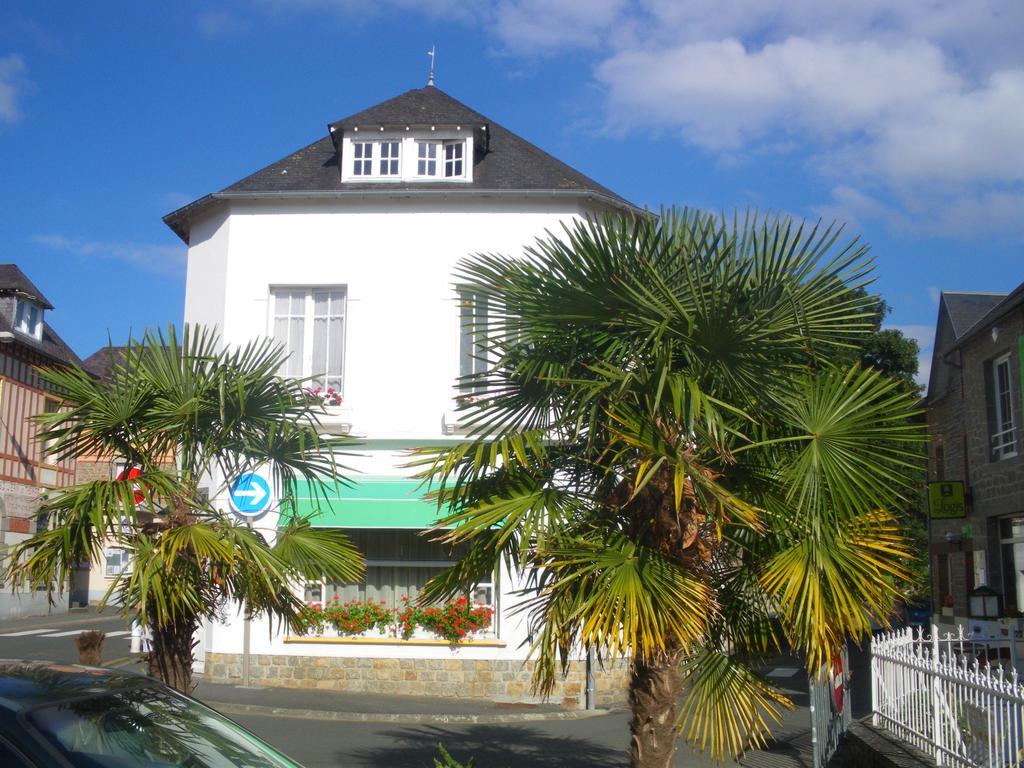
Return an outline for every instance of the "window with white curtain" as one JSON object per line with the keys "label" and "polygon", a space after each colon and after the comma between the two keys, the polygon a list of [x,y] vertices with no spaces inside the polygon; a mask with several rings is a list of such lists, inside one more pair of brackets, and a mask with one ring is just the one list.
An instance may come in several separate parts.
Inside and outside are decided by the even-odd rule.
{"label": "window with white curtain", "polygon": [[484,373],[488,367],[487,353],[485,348],[486,326],[488,315],[488,298],[481,294],[476,294],[464,289],[459,289],[460,325],[460,356],[459,377],[465,377]]}
{"label": "window with white curtain", "polygon": [[[304,589],[305,602],[340,601],[383,601],[388,609],[402,609],[405,598],[414,603],[430,579],[442,573],[467,554],[469,546],[463,543],[453,546],[434,541],[423,535],[424,531],[409,529],[345,529],[346,533],[366,559],[366,568],[363,579],[358,582],[334,582],[328,579],[306,583]],[[497,593],[495,575],[489,579],[474,585],[467,593],[471,603],[497,609]]]}
{"label": "window with white curtain", "polygon": [[283,376],[310,379],[308,386],[314,389],[318,387],[325,392],[330,389],[340,394],[343,390],[345,334],[346,293],[345,287],[318,287],[314,288],[272,288],[273,338],[282,344],[288,356],[280,372]]}

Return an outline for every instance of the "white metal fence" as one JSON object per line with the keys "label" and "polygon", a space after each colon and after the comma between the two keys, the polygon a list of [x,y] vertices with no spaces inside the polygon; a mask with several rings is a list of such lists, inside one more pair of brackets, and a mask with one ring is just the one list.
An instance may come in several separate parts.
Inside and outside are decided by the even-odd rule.
{"label": "white metal fence", "polygon": [[937,626],[932,625],[930,637],[922,631],[909,628],[878,635],[871,642],[873,722],[933,757],[937,765],[958,768],[1019,768],[1024,765],[1024,687],[1010,662],[1009,648],[1001,650],[997,644],[976,642],[960,627],[957,634],[939,635]]}
{"label": "white metal fence", "polygon": [[843,649],[838,661],[832,668],[822,667],[817,676],[811,678],[809,682],[809,698],[813,760],[813,768],[824,768],[835,753],[851,722],[851,704],[849,700],[849,663],[847,650]]}

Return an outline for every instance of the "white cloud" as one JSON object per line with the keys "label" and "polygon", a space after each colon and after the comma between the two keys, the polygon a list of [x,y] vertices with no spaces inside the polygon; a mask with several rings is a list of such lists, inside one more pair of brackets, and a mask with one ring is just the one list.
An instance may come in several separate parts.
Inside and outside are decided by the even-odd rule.
{"label": "white cloud", "polygon": [[677,133],[684,142],[721,156],[791,143],[802,165],[825,180],[835,180],[842,197],[859,197],[859,215],[880,216],[889,226],[901,229],[936,229],[944,234],[968,235],[974,232],[1024,233],[1018,206],[1024,197],[1024,61],[974,78],[935,42],[918,39],[893,40],[883,37],[867,40],[793,37],[757,46],[733,38],[618,50],[597,65],[594,76],[605,87],[608,128],[620,134],[650,131]]}
{"label": "white cloud", "polygon": [[24,61],[19,54],[10,54],[0,58],[0,122],[13,123],[21,117],[21,113],[18,103],[19,90],[24,82],[24,76],[27,70]]}
{"label": "white cloud", "polygon": [[615,22],[621,19],[629,4],[626,0],[561,0],[557,3],[546,0],[512,0],[496,4],[495,27],[510,52],[522,51],[556,53],[567,47],[592,47],[599,44]]}
{"label": "white cloud", "polygon": [[58,234],[44,234],[32,236],[32,241],[56,251],[70,254],[83,259],[99,259],[116,261],[151,272],[169,275],[179,275],[184,273],[186,258],[186,249],[182,246],[124,241],[100,241],[71,238]]}

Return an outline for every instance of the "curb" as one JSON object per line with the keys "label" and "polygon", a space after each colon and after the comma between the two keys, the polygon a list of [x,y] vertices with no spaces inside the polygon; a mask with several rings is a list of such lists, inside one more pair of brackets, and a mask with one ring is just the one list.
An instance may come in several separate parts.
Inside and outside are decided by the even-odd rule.
{"label": "curb", "polygon": [[558,712],[548,712],[514,713],[491,715],[451,714],[447,715],[419,714],[341,712],[337,711],[287,708],[202,700],[206,704],[227,715],[257,715],[326,721],[347,722],[417,724],[489,724],[586,719],[610,714],[612,710],[605,709]]}

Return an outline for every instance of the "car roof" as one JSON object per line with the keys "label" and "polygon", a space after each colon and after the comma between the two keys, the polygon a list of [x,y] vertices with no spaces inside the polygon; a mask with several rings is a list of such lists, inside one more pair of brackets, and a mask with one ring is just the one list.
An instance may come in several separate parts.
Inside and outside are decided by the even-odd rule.
{"label": "car roof", "polygon": [[40,705],[62,700],[75,699],[122,689],[129,689],[158,684],[153,679],[126,671],[44,661],[0,660],[0,710],[23,711]]}

